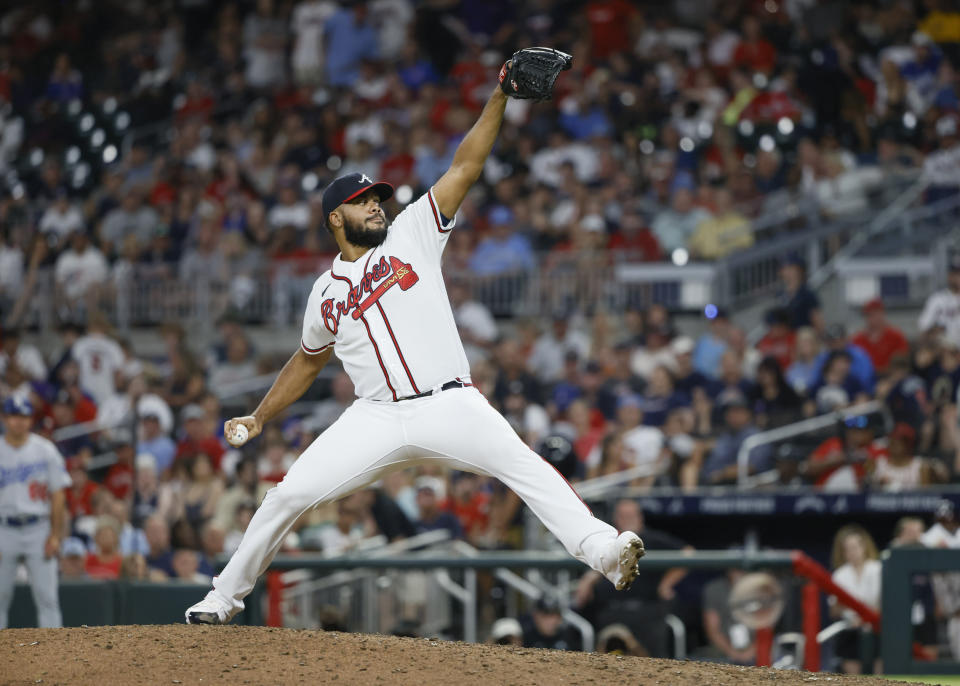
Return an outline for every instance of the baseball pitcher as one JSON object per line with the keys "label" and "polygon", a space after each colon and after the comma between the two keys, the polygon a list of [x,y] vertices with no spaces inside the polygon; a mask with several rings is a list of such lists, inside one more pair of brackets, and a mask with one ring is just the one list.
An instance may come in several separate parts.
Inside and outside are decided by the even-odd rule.
{"label": "baseball pitcher", "polygon": [[559,71],[570,67],[570,56],[544,47],[518,51],[500,70],[500,86],[492,93],[477,122],[460,143],[449,169],[428,192],[405,208],[390,225],[380,205],[394,194],[391,186],[358,173],[335,178],[322,194],[322,212],[341,251],[330,269],[316,280],[307,303],[299,349],[290,358],[253,414],[228,420],[223,430],[234,445],[259,434],[265,424],[304,394],[335,351],[354,384],[358,399],[305,450],[278,486],[269,491],[249,525],[239,547],[204,599],[186,611],[187,623],[224,624],[244,607],[243,601],[274,556],[289,529],[304,511],[362,488],[391,471],[415,464],[433,463],[498,478],[518,494],[573,556],[605,575],[620,590],[628,587],[637,575],[644,544],[635,533],[618,531],[596,518],[559,473],[525,445],[508,424],[471,384],[469,367],[452,314],[441,271],[441,255],[455,223],[455,214],[470,187],[478,179],[501,125],[508,96],[548,99]]}
{"label": "baseball pitcher", "polygon": [[58,592],[58,568],[57,559],[65,518],[65,490],[71,483],[62,456],[51,441],[30,432],[33,408],[27,399],[14,396],[4,401],[2,419],[4,433],[0,438],[0,629],[7,627],[9,606],[12,598],[18,563],[23,560],[27,568],[40,627],[61,627],[62,623]]}

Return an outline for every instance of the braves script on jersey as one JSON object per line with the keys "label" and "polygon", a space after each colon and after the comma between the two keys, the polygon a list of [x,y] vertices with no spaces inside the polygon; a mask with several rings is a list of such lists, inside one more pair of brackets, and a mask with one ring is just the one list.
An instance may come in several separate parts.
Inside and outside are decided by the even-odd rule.
{"label": "braves script on jersey", "polygon": [[469,367],[457,330],[441,272],[441,255],[455,219],[444,225],[432,193],[428,192],[398,215],[391,226],[385,241],[354,262],[345,262],[338,254],[331,268],[316,280],[309,298],[304,319],[301,346],[307,354],[318,354],[331,346],[355,385],[357,395],[365,399],[391,401],[425,392],[453,379],[467,380]]}

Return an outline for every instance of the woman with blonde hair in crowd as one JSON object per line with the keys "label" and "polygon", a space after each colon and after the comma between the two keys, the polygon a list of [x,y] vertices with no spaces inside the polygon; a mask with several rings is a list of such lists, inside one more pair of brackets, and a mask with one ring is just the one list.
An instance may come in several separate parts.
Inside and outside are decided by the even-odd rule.
{"label": "woman with blonde hair in crowd", "polygon": [[[865,605],[879,610],[881,598],[881,581],[882,569],[876,544],[868,532],[861,525],[852,524],[841,527],[834,539],[832,553],[833,579],[835,583]],[[855,611],[840,606],[835,597],[830,597],[831,616],[845,620],[849,627],[838,634],[835,646],[836,653],[842,662],[842,672],[850,674],[859,674],[863,672],[859,654],[860,642],[860,631],[863,621]]]}

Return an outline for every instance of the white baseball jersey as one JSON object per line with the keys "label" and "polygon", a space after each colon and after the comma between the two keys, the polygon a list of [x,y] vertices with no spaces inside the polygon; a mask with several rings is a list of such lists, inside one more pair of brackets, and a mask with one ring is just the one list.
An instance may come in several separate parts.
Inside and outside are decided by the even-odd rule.
{"label": "white baseball jersey", "polygon": [[90,394],[98,406],[115,393],[115,372],[124,368],[125,357],[122,349],[118,343],[112,339],[100,334],[90,334],[82,337],[73,344],[71,351],[72,356],[79,363],[79,382],[81,389]]}
{"label": "white baseball jersey", "polygon": [[71,485],[72,481],[66,470],[64,460],[55,445],[47,439],[31,433],[24,444],[16,448],[0,435],[0,517],[14,517],[36,515],[49,516],[49,498],[52,493]]}
{"label": "white baseball jersey", "polygon": [[304,318],[301,347],[308,354],[318,354],[332,346],[354,384],[357,396],[367,400],[390,401],[423,393],[452,380],[469,380],[469,366],[457,329],[441,273],[441,255],[456,219],[444,225],[431,190],[402,211],[390,226],[385,241],[353,262],[344,261],[338,254],[331,268],[317,279],[309,297]]}

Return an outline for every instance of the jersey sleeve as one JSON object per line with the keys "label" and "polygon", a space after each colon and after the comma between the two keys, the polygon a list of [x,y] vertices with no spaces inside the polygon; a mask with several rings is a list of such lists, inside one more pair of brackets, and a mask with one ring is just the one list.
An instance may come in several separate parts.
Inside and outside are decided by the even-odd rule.
{"label": "jersey sleeve", "polygon": [[323,294],[326,287],[330,285],[329,271],[316,281],[309,297],[304,315],[300,347],[302,351],[309,355],[317,355],[333,346],[335,342],[335,335],[336,325],[332,323],[333,331],[330,327],[331,323],[325,321],[323,314]]}
{"label": "jersey sleeve", "polygon": [[450,218],[446,221],[441,215],[431,189],[407,207],[394,219],[394,230],[419,244],[424,251],[439,258],[447,242],[450,232],[455,227],[456,217]]}
{"label": "jersey sleeve", "polygon": [[45,444],[47,454],[47,458],[49,465],[49,481],[48,488],[51,493],[68,487],[72,485],[72,480],[66,469],[65,461],[56,446],[51,441]]}

